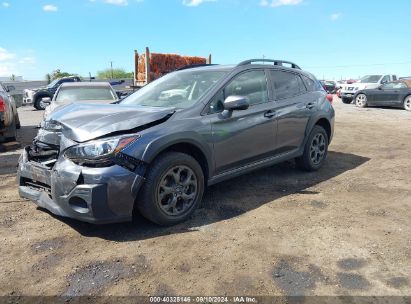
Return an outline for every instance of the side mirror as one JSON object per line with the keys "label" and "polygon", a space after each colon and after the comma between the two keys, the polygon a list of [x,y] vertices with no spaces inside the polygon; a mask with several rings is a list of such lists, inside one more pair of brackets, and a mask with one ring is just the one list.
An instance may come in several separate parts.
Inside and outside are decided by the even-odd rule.
{"label": "side mirror", "polygon": [[222,115],[226,118],[230,117],[232,112],[235,110],[245,110],[249,108],[249,101],[247,97],[241,96],[233,95],[227,97],[224,102],[224,109],[225,109],[222,113]]}
{"label": "side mirror", "polygon": [[233,95],[228,97],[227,97],[224,102],[224,107],[225,109],[230,111],[239,110],[245,110],[249,108],[249,101],[247,97]]}
{"label": "side mirror", "polygon": [[51,98],[49,97],[44,97],[43,99],[42,97],[42,102],[48,104],[52,103],[51,102]]}

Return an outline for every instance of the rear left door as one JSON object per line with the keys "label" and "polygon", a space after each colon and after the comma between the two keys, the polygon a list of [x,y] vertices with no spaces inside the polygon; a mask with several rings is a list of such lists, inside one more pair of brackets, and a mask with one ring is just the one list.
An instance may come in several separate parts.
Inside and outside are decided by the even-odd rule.
{"label": "rear left door", "polygon": [[306,79],[311,82],[309,90],[305,84],[299,73],[294,73],[290,71],[279,70],[275,69],[270,71],[271,80],[273,84],[273,89],[275,101],[275,107],[277,126],[276,154],[281,154],[298,150],[302,145],[304,141],[307,125],[309,120],[316,108],[318,95],[314,93],[316,86],[313,79]]}

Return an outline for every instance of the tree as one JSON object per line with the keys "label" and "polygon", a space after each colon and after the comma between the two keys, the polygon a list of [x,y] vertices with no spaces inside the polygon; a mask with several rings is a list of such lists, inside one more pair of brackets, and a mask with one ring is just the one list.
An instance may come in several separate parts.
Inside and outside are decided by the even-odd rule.
{"label": "tree", "polygon": [[100,79],[112,79],[129,78],[133,78],[133,73],[131,72],[127,72],[123,69],[120,68],[112,69],[109,68],[101,71],[99,71],[97,73],[97,78]]}
{"label": "tree", "polygon": [[10,78],[11,81],[15,81],[16,79],[16,77],[13,73]]}
{"label": "tree", "polygon": [[49,82],[59,78],[71,76],[75,76],[77,74],[74,74],[66,72],[61,72],[60,69],[56,69],[50,74],[46,74],[46,80],[49,81]]}

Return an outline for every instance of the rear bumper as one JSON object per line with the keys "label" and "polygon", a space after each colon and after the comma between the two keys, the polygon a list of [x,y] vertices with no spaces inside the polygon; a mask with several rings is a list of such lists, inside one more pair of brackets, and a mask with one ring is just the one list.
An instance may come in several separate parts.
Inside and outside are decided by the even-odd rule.
{"label": "rear bumper", "polygon": [[79,166],[61,156],[51,170],[39,163],[33,162],[28,160],[27,148],[26,147],[19,161],[17,177],[19,185],[19,193],[21,197],[26,198],[36,203],[39,207],[44,208],[56,215],[75,219],[91,223],[104,223],[123,222],[131,220],[135,199],[144,178],[122,167],[116,165],[104,168],[91,168]]}

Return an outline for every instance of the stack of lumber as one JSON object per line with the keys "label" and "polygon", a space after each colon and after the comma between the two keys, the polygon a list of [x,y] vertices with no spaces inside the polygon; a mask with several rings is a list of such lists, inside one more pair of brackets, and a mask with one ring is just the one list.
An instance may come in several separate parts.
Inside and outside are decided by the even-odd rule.
{"label": "stack of lumber", "polygon": [[[163,75],[176,70],[185,66],[196,64],[206,64],[206,58],[189,56],[183,56],[175,54],[150,53],[149,63],[150,65],[150,75],[149,79],[151,81],[160,77]],[[146,61],[145,54],[138,57],[138,68],[137,81],[142,82],[146,80],[146,69],[145,65]]]}

